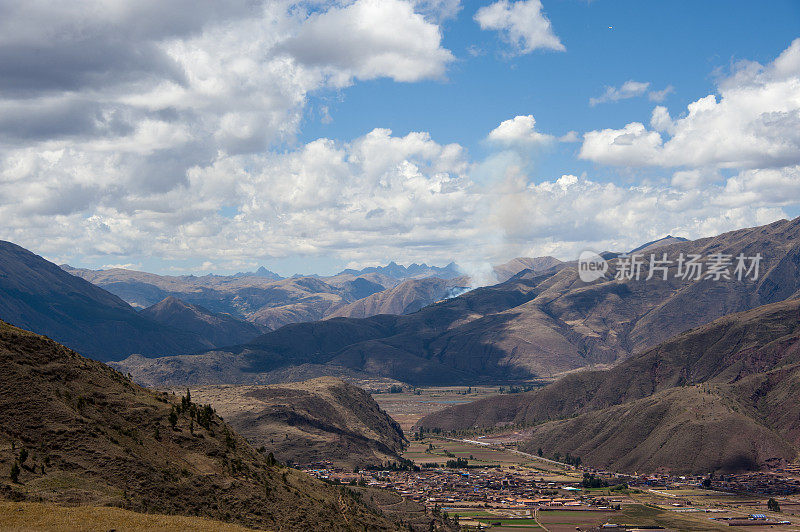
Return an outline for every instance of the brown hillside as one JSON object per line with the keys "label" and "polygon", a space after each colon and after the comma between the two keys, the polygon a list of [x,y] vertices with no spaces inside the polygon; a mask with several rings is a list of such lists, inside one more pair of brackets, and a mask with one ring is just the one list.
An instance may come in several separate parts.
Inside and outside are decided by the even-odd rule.
{"label": "brown hillside", "polygon": [[506,423],[531,424],[567,417],[646,397],[658,391],[673,387],[707,382],[733,383],[745,376],[800,362],[800,301],[796,299],[764,306],[748,311],[723,317],[711,323],[679,335],[646,352],[623,362],[610,370],[578,372],[564,377],[540,390],[516,395],[499,396],[463,405],[454,406],[433,414],[420,421],[421,426],[445,428],[449,430],[493,426]]}
{"label": "brown hillside", "polygon": [[192,396],[202,402],[211,404],[225,420],[255,447],[265,446],[273,451],[278,460],[306,464],[329,460],[342,467],[378,465],[391,461],[399,461],[399,455],[406,443],[402,430],[393,419],[381,409],[368,393],[337,378],[324,377],[302,382],[269,386],[214,386],[191,389]]}
{"label": "brown hillside", "polygon": [[525,270],[529,270],[537,272],[542,272],[561,265],[564,263],[553,257],[547,256],[543,257],[517,257],[503,264],[497,265],[492,268],[497,278],[498,282],[504,282],[521,272]]}
{"label": "brown hillside", "polygon": [[558,452],[563,456],[567,453],[580,457],[585,465],[630,473],[664,471],[675,473],[700,474],[718,471],[756,470],[777,462],[795,460],[798,455],[797,441],[790,442],[728,395],[727,390],[705,385],[697,385],[669,389],[644,398],[563,420],[544,423],[525,431],[523,450],[536,453],[540,447],[548,455]]}
{"label": "brown hillside", "polygon": [[788,300],[726,317],[678,336],[609,370],[574,373],[534,392],[495,397],[445,409],[420,420],[419,426],[454,430],[511,425],[527,427],[513,436],[526,450],[577,455],[588,465],[631,472],[663,470],[688,473],[759,468],[785,460],[796,460],[800,446],[800,408],[796,399],[800,394],[800,300]]}
{"label": "brown hillside", "polygon": [[407,280],[392,288],[371,295],[344,306],[329,314],[326,318],[338,317],[363,318],[380,314],[407,314],[415,312],[432,303],[450,296],[455,288],[466,289],[470,283],[468,277],[459,277],[450,279],[430,278]]}
{"label": "brown hillside", "polygon": [[[308,530],[322,526],[331,530],[372,529],[391,529],[395,526],[345,492],[293,470],[271,465],[216,415],[205,415],[197,403],[177,414],[173,430],[169,415],[182,401],[141,388],[104,364],[90,360],[50,340],[2,323],[0,329],[0,436],[0,496],[15,500],[41,500],[68,504],[111,505],[138,511],[204,516],[261,528]],[[18,482],[13,482],[9,475],[13,462],[22,462]]]}

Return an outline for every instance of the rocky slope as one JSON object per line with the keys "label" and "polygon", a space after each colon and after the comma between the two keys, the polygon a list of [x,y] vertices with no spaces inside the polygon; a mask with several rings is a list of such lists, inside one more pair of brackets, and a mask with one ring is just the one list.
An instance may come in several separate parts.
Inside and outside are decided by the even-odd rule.
{"label": "rocky slope", "polygon": [[195,402],[143,389],[104,364],[90,360],[46,338],[0,322],[0,468],[7,473],[16,464],[20,474],[14,480],[5,472],[0,479],[0,497],[16,500],[40,500],[64,504],[109,505],[147,512],[204,516],[254,527],[287,530],[309,530],[320,526],[333,530],[371,529],[380,530],[396,529],[396,525],[348,493],[294,470],[273,465],[208,408]]}
{"label": "rocky slope", "polygon": [[220,415],[255,447],[265,446],[273,451],[278,459],[303,465],[329,460],[342,467],[378,465],[391,461],[399,461],[399,454],[407,443],[398,424],[382,410],[368,393],[337,378],[325,377],[301,382],[269,386],[211,386],[191,389],[192,397],[201,402],[211,404]]}

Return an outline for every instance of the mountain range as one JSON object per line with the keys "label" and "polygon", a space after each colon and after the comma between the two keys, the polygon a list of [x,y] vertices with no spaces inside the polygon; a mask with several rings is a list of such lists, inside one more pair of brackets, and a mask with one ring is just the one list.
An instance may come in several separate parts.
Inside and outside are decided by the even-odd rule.
{"label": "mountain range", "polygon": [[69,274],[57,266],[15,244],[0,241],[0,318],[10,323],[51,337],[88,356],[101,360],[112,360],[134,353],[150,355],[172,353],[185,353],[208,349],[211,343],[195,333],[170,327],[142,315],[118,297],[84,280]]}
{"label": "mountain range", "polygon": [[[466,292],[473,284],[469,276],[462,274],[454,263],[441,267],[416,264],[405,266],[390,262],[387,266],[347,269],[333,276],[301,275],[283,278],[262,267],[255,272],[235,274],[231,276],[207,275],[166,276],[117,268],[106,270],[88,270],[62,265],[64,270],[111,292],[137,308],[150,307],[170,296],[192,305],[200,306],[214,313],[229,315],[267,329],[275,329],[288,324],[326,319],[332,317],[367,317],[380,313],[410,313],[439,300]],[[561,262],[551,257],[518,258],[496,268],[498,279],[505,280],[526,268],[547,269]]]}
{"label": "mountain range", "polygon": [[[405,267],[390,263],[387,267],[369,268],[360,271],[346,270],[332,277],[298,276],[285,279],[266,274],[238,274],[231,276],[165,276],[123,269],[97,270],[78,269],[62,264],[64,270],[111,292],[135,307],[142,308],[149,307],[169,297],[203,308],[218,314],[226,314],[268,329],[275,329],[290,323],[320,320],[332,316],[348,316],[351,311],[360,317],[371,304],[352,306],[372,295],[396,289],[380,296],[383,306],[414,311],[448,295],[453,288],[467,288],[471,284],[467,277],[457,275],[453,265],[443,268],[414,265]],[[409,292],[414,292],[416,302],[409,301],[404,305],[401,300]],[[389,301],[394,297],[400,298],[397,302]],[[444,277],[430,277],[435,273]]]}
{"label": "mountain range", "polygon": [[[590,283],[581,281],[576,263],[560,264],[543,272],[524,270],[502,284],[474,289],[462,295],[432,304],[410,315],[379,315],[361,319],[334,318],[319,322],[290,324],[238,347],[214,351],[192,357],[161,357],[134,364],[122,360],[117,367],[143,382],[162,382],[173,384],[216,384],[235,373],[239,383],[269,382],[272,373],[300,366],[315,368],[310,377],[344,369],[366,375],[386,377],[418,385],[516,381],[540,377],[551,377],[580,368],[609,366],[644,351],[677,334],[735,312],[796,297],[800,292],[800,218],[691,241],[677,241],[658,247],[657,256],[673,257],[674,263],[665,280],[660,275],[648,281],[649,263],[642,264],[640,278],[609,278]],[[677,258],[698,255],[706,266],[714,255],[760,257],[758,276],[715,278],[677,277]],[[619,271],[624,267],[625,255],[609,259],[609,272]],[[208,371],[218,357],[225,356],[228,364],[223,372]]]}

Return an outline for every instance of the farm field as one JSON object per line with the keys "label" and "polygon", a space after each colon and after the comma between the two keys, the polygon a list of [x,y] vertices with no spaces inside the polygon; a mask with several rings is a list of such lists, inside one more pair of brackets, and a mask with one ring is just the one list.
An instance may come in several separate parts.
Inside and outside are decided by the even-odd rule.
{"label": "farm field", "polygon": [[616,512],[593,512],[579,511],[556,510],[552,511],[539,511],[536,516],[538,522],[550,532],[565,532],[569,531],[573,532],[577,529],[586,530],[607,523]]}
{"label": "farm field", "polygon": [[[693,506],[687,508],[673,507],[675,499],[649,491],[632,492],[631,496],[636,500],[636,504],[624,504],[621,510],[608,521],[616,524],[633,524],[641,526],[661,526],[668,529],[707,531],[732,529],[725,521],[716,521],[711,518],[744,518],[753,513],[765,513],[766,498],[760,499],[751,497],[733,496],[707,490],[657,490],[659,492],[668,493],[688,491],[703,494],[692,500]],[[764,526],[747,526],[747,530],[800,530],[797,525],[766,525]],[[786,515],[774,514],[769,517],[785,520]]]}
{"label": "farm field", "polygon": [[530,470],[534,470],[536,475],[548,482],[575,482],[580,480],[581,476],[577,471],[564,468],[560,466],[521,454],[515,453],[510,450],[494,446],[488,446],[448,439],[431,437],[418,441],[412,441],[402,456],[418,465],[429,463],[445,464],[449,460],[460,458],[467,459],[470,466],[514,468],[524,468]]}
{"label": "farm field", "polygon": [[500,394],[500,386],[448,386],[446,387],[427,387],[404,391],[400,393],[373,393],[372,396],[382,409],[395,419],[406,433],[410,434],[412,426],[421,418],[429,414],[455,404],[461,404]]}

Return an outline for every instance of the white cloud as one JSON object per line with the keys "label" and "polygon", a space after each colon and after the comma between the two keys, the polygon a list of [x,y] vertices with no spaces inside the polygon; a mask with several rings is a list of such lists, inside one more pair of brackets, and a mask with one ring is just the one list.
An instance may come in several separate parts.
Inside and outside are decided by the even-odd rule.
{"label": "white cloud", "polygon": [[334,83],[341,86],[351,83],[352,78],[369,79],[388,77],[396,81],[411,82],[429,78],[443,78],[447,64],[455,59],[449,51],[441,47],[441,33],[437,24],[426,21],[422,15],[414,12],[414,3],[402,0],[357,0],[353,3],[340,7],[333,7],[323,13],[311,15],[302,25],[298,32],[279,46],[302,64],[321,68],[332,77]]}
{"label": "white cloud", "polygon": [[623,166],[644,166],[659,156],[663,141],[661,135],[655,131],[648,131],[643,124],[636,122],[627,124],[622,130],[608,129],[584,133],[584,141],[580,151],[580,157],[602,163]]}
{"label": "white cloud", "polygon": [[[65,67],[48,70],[32,59],[29,71],[13,60],[0,64],[0,236],[62,261],[102,264],[138,264],[155,255],[168,262],[235,271],[271,256],[333,257],[345,262],[506,260],[509,256],[552,253],[568,259],[583,245],[621,250],[668,233],[697,237],[775,219],[798,198],[798,129],[800,44],[795,44],[770,65],[744,64],[720,83],[719,94],[691,104],[687,116],[673,118],[665,106],[653,109],[649,128],[642,123],[585,133],[580,156],[609,164],[676,166],[671,183],[659,187],[603,183],[572,174],[554,178],[524,174],[526,159],[512,147],[581,140],[575,131],[558,138],[536,131],[533,115],[512,117],[487,134],[497,148],[484,161],[473,161],[461,145],[440,143],[422,131],[399,136],[379,127],[347,142],[322,138],[298,145],[295,136],[308,111],[309,94],[378,76],[402,81],[442,77],[452,57],[442,46],[438,25],[459,2],[416,2],[417,15],[407,1],[314,3],[315,13],[310,18],[293,2],[176,4],[189,18],[165,17],[163,3],[97,3],[98,10],[56,8],[35,1],[0,6],[13,16],[0,20],[0,55],[7,57],[42,55],[42,62]],[[536,2],[502,2],[488,7],[506,17],[498,29],[523,52],[538,48],[563,49]],[[297,44],[300,36],[317,40],[317,56]],[[523,21],[532,12],[546,30],[537,34]],[[289,146],[273,152],[274,142]]]}
{"label": "white cloud", "polygon": [[441,22],[446,20],[455,18],[462,8],[461,0],[415,0],[415,10],[420,13],[436,22]]}
{"label": "white cloud", "polygon": [[650,101],[657,102],[659,103],[664,101],[668,95],[674,93],[674,87],[670,85],[659,91],[651,91],[647,94]]}
{"label": "white cloud", "polygon": [[592,97],[589,101],[590,105],[594,106],[600,103],[612,102],[644,95],[651,84],[648,82],[640,82],[632,80],[628,80],[619,87],[607,86],[604,93],[599,97]]}
{"label": "white cloud", "polygon": [[520,0],[512,3],[507,0],[501,0],[480,8],[473,17],[483,30],[494,30],[500,32],[504,40],[512,46],[517,53],[525,54],[530,53],[538,49],[546,49],[564,52],[565,48],[553,31],[550,22],[542,12],[542,5],[540,0]]}
{"label": "white cloud", "polygon": [[555,139],[553,136],[535,131],[535,118],[531,115],[519,115],[512,119],[505,120],[496,128],[489,133],[488,139],[494,142],[507,145],[519,145],[526,146],[546,144],[551,142]]}
{"label": "white cloud", "polygon": [[581,138],[578,132],[571,130],[557,139],[561,142],[570,143],[579,142]]}
{"label": "white cloud", "polygon": [[[765,66],[752,62],[740,64],[733,74],[718,83],[719,95],[709,95],[688,105],[687,115],[673,120],[664,107],[657,107],[650,122],[656,131],[648,131],[641,123],[632,123],[619,130],[607,129],[585,133],[580,157],[600,163],[624,166],[637,166],[747,168],[760,168],[792,166],[800,163],[800,39],[793,42],[776,60]],[[659,131],[669,136],[663,139]]]}
{"label": "white cloud", "polygon": [[[736,197],[736,192],[725,187],[710,186],[703,190],[678,190],[668,187],[628,186],[593,181],[582,176],[565,175],[556,180],[530,184],[522,174],[511,172],[493,196],[490,221],[501,229],[507,248],[519,252],[527,247],[530,253],[542,254],[550,253],[563,258],[574,259],[582,249],[625,250],[647,241],[670,234],[693,238],[715,235],[732,229],[767,223],[785,216],[778,198],[760,198],[755,202],[734,203],[728,200]],[[776,175],[764,179],[777,180]]]}

